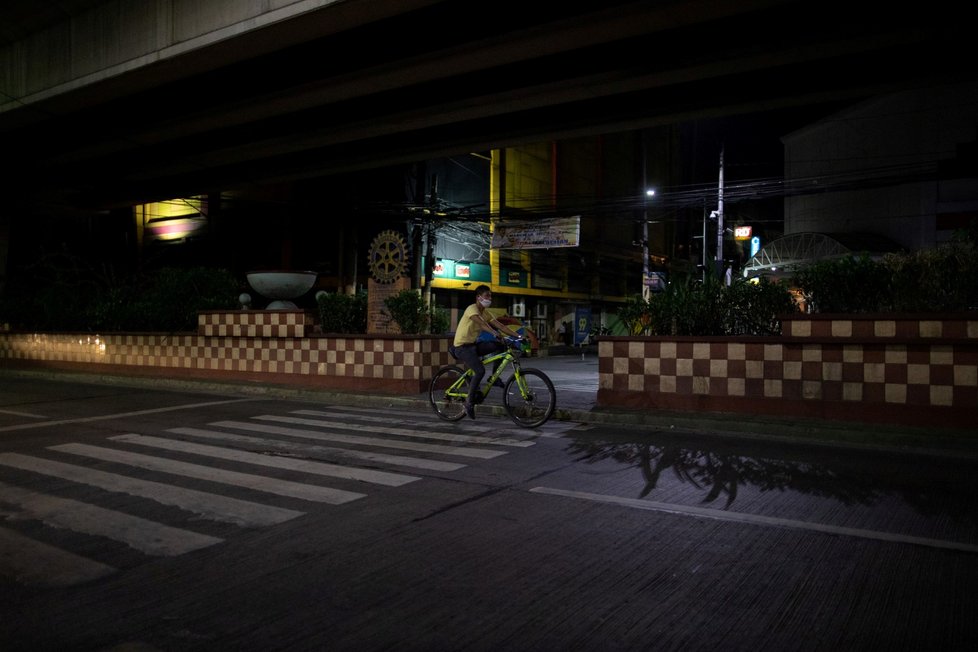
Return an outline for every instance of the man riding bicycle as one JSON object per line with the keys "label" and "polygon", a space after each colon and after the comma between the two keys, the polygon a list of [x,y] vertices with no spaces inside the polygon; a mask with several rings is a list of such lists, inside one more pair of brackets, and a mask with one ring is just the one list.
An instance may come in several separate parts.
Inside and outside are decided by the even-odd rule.
{"label": "man riding bicycle", "polygon": [[[493,295],[489,286],[482,284],[475,288],[475,302],[466,308],[461,317],[454,338],[454,356],[465,363],[474,373],[469,385],[468,395],[465,404],[465,411],[469,418],[475,419],[474,406],[475,398],[485,374],[485,369],[481,357],[505,350],[505,346],[500,340],[502,333],[520,339],[520,335],[503,324],[487,310],[491,305]],[[495,339],[488,341],[477,341],[481,332],[490,333]]]}

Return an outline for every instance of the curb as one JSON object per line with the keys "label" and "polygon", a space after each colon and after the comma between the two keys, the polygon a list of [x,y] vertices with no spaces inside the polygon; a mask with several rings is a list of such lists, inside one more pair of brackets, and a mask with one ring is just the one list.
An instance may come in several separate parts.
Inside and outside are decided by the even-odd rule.
{"label": "curb", "polygon": [[[926,429],[847,422],[833,422],[719,413],[653,412],[615,408],[594,408],[587,410],[557,407],[551,420],[581,423],[580,432],[590,426],[617,426],[630,431],[650,428],[659,433],[693,434],[700,436],[806,446],[820,446],[917,455],[978,459],[978,430]],[[361,394],[308,387],[191,379],[157,378],[64,371],[0,369],[0,376],[156,389],[277,398],[302,401],[332,402],[358,407],[397,408],[423,411],[434,416],[424,395]],[[479,409],[494,416],[507,417],[502,405],[483,404]]]}

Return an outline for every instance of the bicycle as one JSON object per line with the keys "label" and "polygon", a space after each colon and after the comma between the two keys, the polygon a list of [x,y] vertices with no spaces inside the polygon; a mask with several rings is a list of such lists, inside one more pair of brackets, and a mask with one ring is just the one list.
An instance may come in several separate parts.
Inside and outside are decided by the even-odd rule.
{"label": "bicycle", "polygon": [[[517,358],[529,352],[530,343],[522,338],[505,337],[503,341],[507,346],[506,350],[484,357],[483,362],[487,366],[498,361],[500,365],[487,379],[474,403],[482,402],[507,367],[513,366],[513,373],[503,386],[503,403],[509,417],[519,426],[530,428],[541,426],[553,415],[556,405],[556,393],[553,383],[547,375],[538,369],[522,369]],[[468,395],[469,382],[474,374],[471,369],[464,370],[458,365],[446,365],[436,372],[429,385],[429,403],[438,416],[447,421],[458,421],[466,415],[464,405]]]}

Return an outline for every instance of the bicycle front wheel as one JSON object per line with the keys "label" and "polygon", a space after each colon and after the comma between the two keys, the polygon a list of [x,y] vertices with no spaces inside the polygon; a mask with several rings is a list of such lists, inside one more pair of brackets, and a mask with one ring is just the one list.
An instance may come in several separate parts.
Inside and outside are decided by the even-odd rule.
{"label": "bicycle front wheel", "polygon": [[429,401],[432,408],[442,419],[449,421],[456,421],[462,419],[465,415],[464,404],[467,391],[467,384],[464,380],[459,386],[455,385],[466,373],[458,366],[446,366],[437,371],[429,386]]}
{"label": "bicycle front wheel", "polygon": [[530,428],[539,426],[546,422],[552,415],[556,406],[556,392],[552,381],[541,371],[534,369],[522,369],[519,380],[515,374],[508,380],[504,389],[504,406],[511,419],[520,426]]}

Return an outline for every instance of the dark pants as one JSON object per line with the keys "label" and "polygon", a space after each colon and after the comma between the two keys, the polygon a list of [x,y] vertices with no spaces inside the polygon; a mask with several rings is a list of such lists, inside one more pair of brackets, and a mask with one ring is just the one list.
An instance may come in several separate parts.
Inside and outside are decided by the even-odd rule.
{"label": "dark pants", "polygon": [[470,382],[468,393],[468,401],[473,402],[474,392],[480,387],[486,371],[480,357],[505,350],[505,346],[500,342],[493,340],[491,341],[480,341],[472,344],[455,347],[455,357],[463,362],[472,370],[474,374]]}

